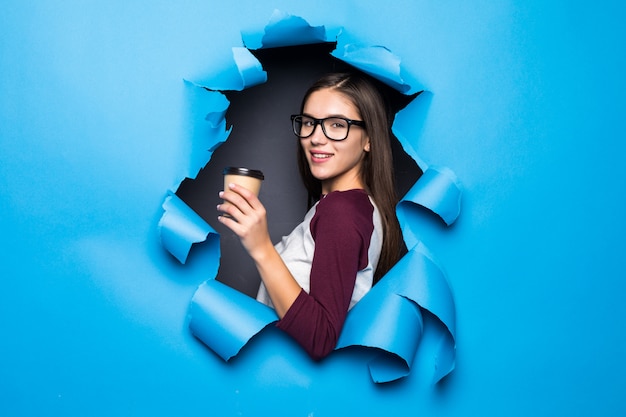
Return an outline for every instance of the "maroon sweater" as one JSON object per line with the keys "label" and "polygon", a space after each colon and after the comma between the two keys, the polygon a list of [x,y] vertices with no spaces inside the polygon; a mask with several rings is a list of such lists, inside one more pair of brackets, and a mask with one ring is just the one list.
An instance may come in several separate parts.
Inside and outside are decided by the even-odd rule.
{"label": "maroon sweater", "polygon": [[369,266],[368,252],[374,227],[373,217],[374,209],[367,194],[362,190],[351,190],[331,193],[320,200],[310,224],[310,230],[315,246],[311,266],[309,294],[303,289],[283,318],[277,323],[278,327],[293,337],[307,352],[312,358],[317,360],[326,356],[335,348],[348,311],[355,284],[357,272]]}

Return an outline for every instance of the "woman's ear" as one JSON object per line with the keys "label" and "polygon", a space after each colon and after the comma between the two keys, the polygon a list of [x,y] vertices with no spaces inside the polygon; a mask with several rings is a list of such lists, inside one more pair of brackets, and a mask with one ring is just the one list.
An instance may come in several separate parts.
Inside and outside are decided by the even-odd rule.
{"label": "woman's ear", "polygon": [[368,139],[368,142],[365,144],[364,149],[365,152],[370,152],[370,143]]}

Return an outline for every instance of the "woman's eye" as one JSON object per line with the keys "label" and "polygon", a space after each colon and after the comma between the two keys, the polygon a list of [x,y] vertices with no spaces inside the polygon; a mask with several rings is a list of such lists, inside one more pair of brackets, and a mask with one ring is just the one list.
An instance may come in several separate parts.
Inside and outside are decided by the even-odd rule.
{"label": "woman's eye", "polygon": [[341,120],[335,120],[331,121],[331,127],[335,129],[338,129],[345,128],[345,122]]}

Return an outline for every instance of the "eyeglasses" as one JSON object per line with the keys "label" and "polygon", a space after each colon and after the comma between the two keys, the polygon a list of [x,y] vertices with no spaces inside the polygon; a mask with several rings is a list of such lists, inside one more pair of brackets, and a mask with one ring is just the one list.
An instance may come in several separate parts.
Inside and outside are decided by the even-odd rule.
{"label": "eyeglasses", "polygon": [[300,138],[308,138],[313,134],[317,125],[321,125],[323,133],[328,139],[336,141],[341,141],[346,139],[349,133],[350,127],[354,125],[364,128],[366,124],[362,121],[355,120],[339,117],[330,117],[319,119],[304,115],[292,115],[291,117],[294,134]]}

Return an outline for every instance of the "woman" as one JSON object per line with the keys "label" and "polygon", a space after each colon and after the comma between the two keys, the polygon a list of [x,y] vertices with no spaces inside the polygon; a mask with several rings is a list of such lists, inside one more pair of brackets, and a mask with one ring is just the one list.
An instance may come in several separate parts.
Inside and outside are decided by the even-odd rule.
{"label": "woman", "polygon": [[220,216],[218,220],[238,235],[243,245],[254,261],[262,279],[258,299],[273,306],[280,319],[277,326],[292,336],[316,360],[330,353],[335,347],[348,311],[399,258],[403,247],[402,235],[395,213],[396,198],[392,166],[390,119],[380,94],[371,82],[360,74],[328,74],[319,80],[305,94],[300,114],[292,116],[294,132],[300,139],[298,157],[301,174],[309,194],[309,204],[318,199],[306,215],[304,221],[275,247],[270,240],[264,207],[255,195],[243,187],[232,184],[220,194],[221,199],[232,204],[219,205],[217,209],[231,216]]}

